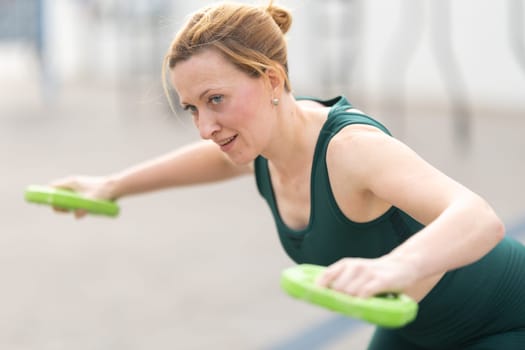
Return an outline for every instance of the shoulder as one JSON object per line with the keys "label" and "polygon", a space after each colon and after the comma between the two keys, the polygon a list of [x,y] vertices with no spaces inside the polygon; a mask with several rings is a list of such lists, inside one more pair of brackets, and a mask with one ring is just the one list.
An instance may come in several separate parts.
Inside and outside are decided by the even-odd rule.
{"label": "shoulder", "polygon": [[344,174],[354,177],[366,177],[376,171],[381,171],[381,166],[391,160],[392,156],[399,153],[399,149],[405,147],[402,143],[378,128],[374,126],[365,124],[351,124],[340,130],[331,140],[328,146],[326,157],[327,165],[330,171]]}
{"label": "shoulder", "polygon": [[372,151],[374,148],[382,145],[385,146],[391,143],[393,139],[390,135],[386,134],[385,132],[374,126],[366,124],[351,124],[341,129],[331,140],[329,146],[329,151],[336,156],[344,154],[348,154],[351,149],[353,154],[359,156],[359,152],[363,152]]}

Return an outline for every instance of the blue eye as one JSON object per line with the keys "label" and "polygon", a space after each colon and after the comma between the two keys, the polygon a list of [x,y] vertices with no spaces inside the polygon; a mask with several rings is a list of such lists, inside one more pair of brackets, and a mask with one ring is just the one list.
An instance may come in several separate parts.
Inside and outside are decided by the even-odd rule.
{"label": "blue eye", "polygon": [[224,98],[224,96],[222,95],[214,95],[209,98],[209,102],[213,104],[218,104],[222,102]]}

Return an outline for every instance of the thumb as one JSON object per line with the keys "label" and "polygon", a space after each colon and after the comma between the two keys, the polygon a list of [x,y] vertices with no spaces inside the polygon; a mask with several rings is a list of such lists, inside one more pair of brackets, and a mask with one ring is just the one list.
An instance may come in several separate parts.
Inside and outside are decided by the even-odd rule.
{"label": "thumb", "polygon": [[63,178],[52,181],[49,185],[53,187],[66,189],[75,190],[77,186],[78,187],[76,179],[72,176],[68,176]]}

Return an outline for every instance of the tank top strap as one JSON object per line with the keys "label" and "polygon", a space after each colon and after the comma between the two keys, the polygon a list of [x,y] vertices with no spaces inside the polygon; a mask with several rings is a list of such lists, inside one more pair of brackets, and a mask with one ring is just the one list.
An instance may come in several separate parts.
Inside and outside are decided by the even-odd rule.
{"label": "tank top strap", "polygon": [[[333,194],[331,188],[326,160],[328,146],[332,138],[346,126],[354,124],[366,124],[377,128],[389,135],[389,130],[379,122],[372,118],[362,113],[355,111],[348,111],[353,107],[348,103],[342,101],[331,109],[327,118],[319,134],[313,157],[313,164],[311,176],[313,184],[317,184],[312,188],[312,196],[322,202],[330,204],[335,209],[334,212],[338,214],[340,220],[344,221],[346,218],[339,210]],[[317,216],[323,216],[319,213],[326,210],[320,207],[314,202],[311,209],[313,214]],[[347,152],[353,152],[350,148]]]}

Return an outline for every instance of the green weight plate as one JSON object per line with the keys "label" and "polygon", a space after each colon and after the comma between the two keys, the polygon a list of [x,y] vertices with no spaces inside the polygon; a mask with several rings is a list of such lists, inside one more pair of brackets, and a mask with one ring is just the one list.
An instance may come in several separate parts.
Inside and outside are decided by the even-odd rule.
{"label": "green weight plate", "polygon": [[54,188],[49,186],[31,185],[25,189],[25,199],[29,202],[40,204],[44,204],[68,210],[82,209],[92,214],[104,215],[113,217],[119,215],[119,207],[115,202],[106,200],[99,200],[88,198],[75,192],[69,190]]}
{"label": "green weight plate", "polygon": [[418,305],[414,300],[403,294],[388,294],[366,298],[359,298],[317,285],[315,281],[320,274],[324,271],[325,267],[317,265],[307,264],[302,264],[283,270],[281,277],[281,287],[290,295],[294,297],[323,307],[336,312],[387,328],[396,328],[404,326],[414,320],[417,314],[418,309]]}

